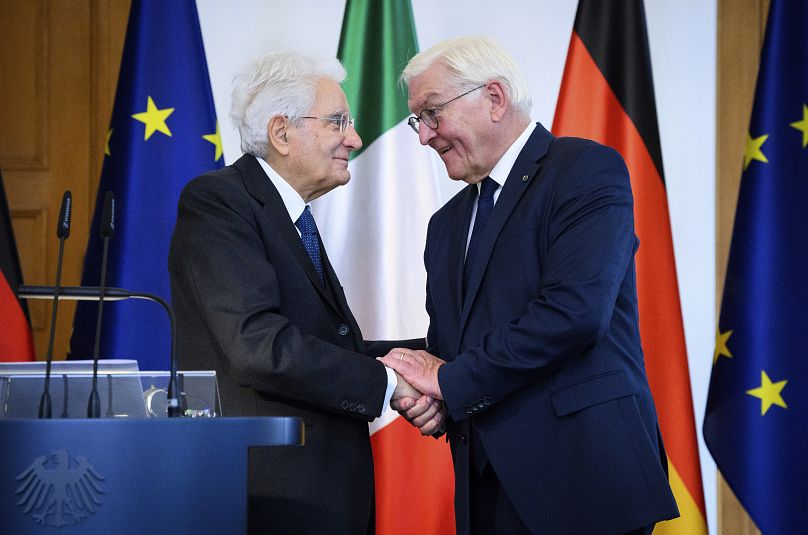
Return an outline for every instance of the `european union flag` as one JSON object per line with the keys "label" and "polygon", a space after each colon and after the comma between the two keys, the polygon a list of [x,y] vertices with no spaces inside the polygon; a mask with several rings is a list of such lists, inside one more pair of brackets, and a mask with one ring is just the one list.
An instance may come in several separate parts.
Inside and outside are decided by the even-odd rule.
{"label": "european union flag", "polygon": [[746,147],[742,177],[717,336],[704,427],[704,438],[725,479],[762,532],[768,535],[804,531],[808,491],[808,46],[804,37],[808,23],[808,3],[803,0],[772,0],[760,65],[754,106]]}
{"label": "european union flag", "polygon": [[[82,285],[99,285],[102,243],[99,234],[99,223],[105,193],[109,190],[116,195],[116,215],[115,234],[109,245],[107,285],[156,294],[169,301],[170,293],[167,261],[170,238],[175,223],[177,202],[183,186],[195,176],[222,165],[222,149],[195,0],[134,0],[131,7],[118,84],[94,216],[83,268]],[[130,300],[105,304],[100,345],[101,358],[127,358],[139,360],[141,370],[164,370],[169,368],[170,328],[165,312],[155,303]],[[71,358],[91,357],[94,339],[97,303],[83,302],[77,308],[71,344]]]}

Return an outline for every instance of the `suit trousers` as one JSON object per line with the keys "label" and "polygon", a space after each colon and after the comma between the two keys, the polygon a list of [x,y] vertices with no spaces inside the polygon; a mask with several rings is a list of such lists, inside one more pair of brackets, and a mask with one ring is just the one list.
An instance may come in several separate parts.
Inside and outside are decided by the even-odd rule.
{"label": "suit trousers", "polygon": [[[530,530],[526,527],[502,488],[490,462],[486,463],[480,475],[471,467],[471,503],[470,534],[475,535],[530,535]],[[624,535],[651,535],[655,526],[653,525],[633,530]]]}
{"label": "suit trousers", "polygon": [[529,535],[530,532],[521,519],[503,489],[490,463],[488,461],[480,474],[471,466],[470,472],[471,494],[470,521],[471,535]]}

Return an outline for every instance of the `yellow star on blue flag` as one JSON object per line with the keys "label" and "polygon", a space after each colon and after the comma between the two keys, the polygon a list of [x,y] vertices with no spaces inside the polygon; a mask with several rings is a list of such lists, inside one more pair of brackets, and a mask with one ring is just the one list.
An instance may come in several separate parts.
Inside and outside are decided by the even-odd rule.
{"label": "yellow star on blue flag", "polygon": [[748,395],[761,399],[761,416],[765,415],[772,405],[776,405],[783,408],[788,408],[782,397],[781,392],[788,382],[787,380],[783,380],[773,383],[766,372],[762,369],[761,374],[760,386],[746,391]]}
{"label": "yellow star on blue flag", "polygon": [[211,134],[203,135],[202,138],[211,143],[215,146],[215,150],[214,161],[219,161],[223,154],[222,141],[218,121],[217,121],[216,125],[216,129],[215,133]]}
{"label": "yellow star on blue flag", "polygon": [[733,330],[729,330],[725,332],[718,330],[716,334],[716,337],[714,353],[714,358],[713,363],[715,364],[720,356],[724,356],[728,358],[732,358],[732,354],[729,349],[727,345],[729,337],[733,334]]}
{"label": "yellow star on blue flag", "polygon": [[802,147],[805,148],[808,144],[808,105],[803,104],[802,109],[802,118],[801,120],[790,123],[790,126],[802,132]]}
{"label": "yellow star on blue flag", "polygon": [[174,108],[158,109],[151,96],[147,96],[146,111],[133,114],[133,118],[145,124],[145,129],[144,140],[148,140],[156,130],[170,137],[172,134],[166,123],[166,119],[174,112]]}
{"label": "yellow star on blue flag", "polygon": [[747,136],[747,141],[745,149],[744,164],[744,171],[748,168],[750,164],[753,160],[759,161],[764,163],[768,163],[768,159],[762,151],[762,145],[765,143],[769,136],[765,134],[754,138],[750,135]]}

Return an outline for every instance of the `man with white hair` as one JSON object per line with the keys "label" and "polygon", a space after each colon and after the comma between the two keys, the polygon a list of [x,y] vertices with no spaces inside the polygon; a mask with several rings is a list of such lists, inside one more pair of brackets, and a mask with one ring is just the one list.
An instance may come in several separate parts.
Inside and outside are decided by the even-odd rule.
{"label": "man with white hair", "polygon": [[[349,180],[348,161],[350,153],[362,146],[340,84],[346,72],[336,59],[321,59],[288,52],[268,55],[234,80],[231,115],[239,129],[244,155],[231,165],[191,180],[181,195],[169,259],[173,304],[177,314],[179,358],[184,369],[213,369],[217,371],[223,412],[227,415],[299,416],[306,422],[304,447],[254,448],[250,451],[248,522],[250,533],[372,533],[374,528],[374,489],[373,464],[367,422],[379,416],[390,399],[408,395],[414,401],[421,395],[375,359],[397,344],[424,348],[423,340],[365,343],[321,242],[308,203]],[[422,397],[417,406],[429,416],[437,414],[437,405]]]}
{"label": "man with white hair", "polygon": [[[445,423],[455,468],[455,514],[458,534],[599,534],[650,533],[655,523],[679,515],[667,478],[667,464],[645,371],[639,334],[634,258],[638,245],[633,223],[633,198],[627,170],[618,152],[588,140],[554,137],[540,124],[530,122],[530,94],[516,64],[505,51],[485,37],[465,37],[444,42],[413,57],[401,76],[409,91],[410,124],[422,143],[439,153],[450,178],[470,184],[435,214],[429,224],[424,259],[427,272],[428,352],[396,349],[382,359],[422,392],[444,402],[448,417]],[[417,426],[431,421],[432,415],[405,399],[392,404]]]}

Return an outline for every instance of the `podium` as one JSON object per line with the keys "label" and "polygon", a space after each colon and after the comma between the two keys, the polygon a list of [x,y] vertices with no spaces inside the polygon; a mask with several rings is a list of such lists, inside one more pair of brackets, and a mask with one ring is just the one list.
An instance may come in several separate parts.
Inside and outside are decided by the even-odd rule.
{"label": "podium", "polygon": [[143,418],[79,419],[0,419],[0,534],[59,534],[157,533],[164,534],[245,533],[247,504],[247,451],[249,447],[303,445],[303,420],[293,417],[228,418]]}

